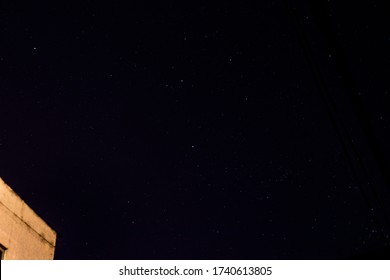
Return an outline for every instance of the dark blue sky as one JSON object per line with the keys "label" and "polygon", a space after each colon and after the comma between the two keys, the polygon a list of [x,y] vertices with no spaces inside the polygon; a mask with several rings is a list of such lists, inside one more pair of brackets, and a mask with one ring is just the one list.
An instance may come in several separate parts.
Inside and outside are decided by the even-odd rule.
{"label": "dark blue sky", "polygon": [[389,85],[386,79],[390,36],[384,25],[384,8],[374,1],[354,4],[354,8],[326,0],[313,4],[300,1],[286,5],[283,1],[243,4],[178,3],[171,1],[158,4],[133,1],[98,3],[86,1],[76,4],[64,3],[40,4],[35,2],[23,7],[12,2],[0,4],[0,63],[3,70],[0,85],[0,176],[59,232],[56,259],[335,259],[385,256],[389,240],[389,180],[388,176],[389,142]]}

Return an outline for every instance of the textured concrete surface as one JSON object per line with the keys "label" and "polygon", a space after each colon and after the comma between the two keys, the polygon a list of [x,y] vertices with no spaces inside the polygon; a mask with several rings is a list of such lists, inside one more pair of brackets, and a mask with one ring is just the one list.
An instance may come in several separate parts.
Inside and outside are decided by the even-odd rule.
{"label": "textured concrete surface", "polygon": [[0,177],[0,244],[6,248],[4,259],[16,259],[20,260],[25,259],[29,260],[38,259],[42,260],[54,258],[54,254],[57,235],[55,231],[26,204]]}

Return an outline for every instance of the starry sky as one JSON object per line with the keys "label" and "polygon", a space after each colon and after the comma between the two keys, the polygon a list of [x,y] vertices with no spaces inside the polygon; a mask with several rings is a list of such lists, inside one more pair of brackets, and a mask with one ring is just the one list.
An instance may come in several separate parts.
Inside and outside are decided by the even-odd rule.
{"label": "starry sky", "polygon": [[0,159],[0,177],[58,232],[56,259],[329,259],[390,258],[390,166],[390,99],[388,77],[390,35],[385,23],[386,10],[379,1],[362,1],[349,5],[331,1],[275,1],[211,3],[207,1],[165,1],[158,3],[143,1],[93,1],[40,3],[36,1],[20,6],[13,1],[3,1],[0,5]]}

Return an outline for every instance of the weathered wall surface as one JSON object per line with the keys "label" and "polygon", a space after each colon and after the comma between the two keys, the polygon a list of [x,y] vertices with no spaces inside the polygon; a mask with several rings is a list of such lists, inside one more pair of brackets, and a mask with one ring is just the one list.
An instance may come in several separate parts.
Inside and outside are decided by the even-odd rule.
{"label": "weathered wall surface", "polygon": [[26,259],[30,260],[37,259],[41,260],[54,258],[54,254],[56,238],[56,232],[43,220],[0,178],[0,243],[7,249],[5,253],[4,259]]}

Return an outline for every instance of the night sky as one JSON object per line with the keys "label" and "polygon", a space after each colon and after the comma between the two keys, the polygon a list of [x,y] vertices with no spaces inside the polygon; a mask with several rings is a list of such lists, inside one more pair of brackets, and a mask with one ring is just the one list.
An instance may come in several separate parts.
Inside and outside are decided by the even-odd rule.
{"label": "night sky", "polygon": [[390,123],[389,65],[390,35],[386,21],[388,14],[381,1],[360,1],[349,5],[331,1],[275,1],[213,3],[209,1],[163,1],[159,3],[143,1],[82,1],[74,3],[55,1],[42,4],[33,1],[22,6],[13,1],[1,1],[0,13],[0,176],[41,216],[59,233],[55,259],[326,259],[389,258],[390,234]]}

